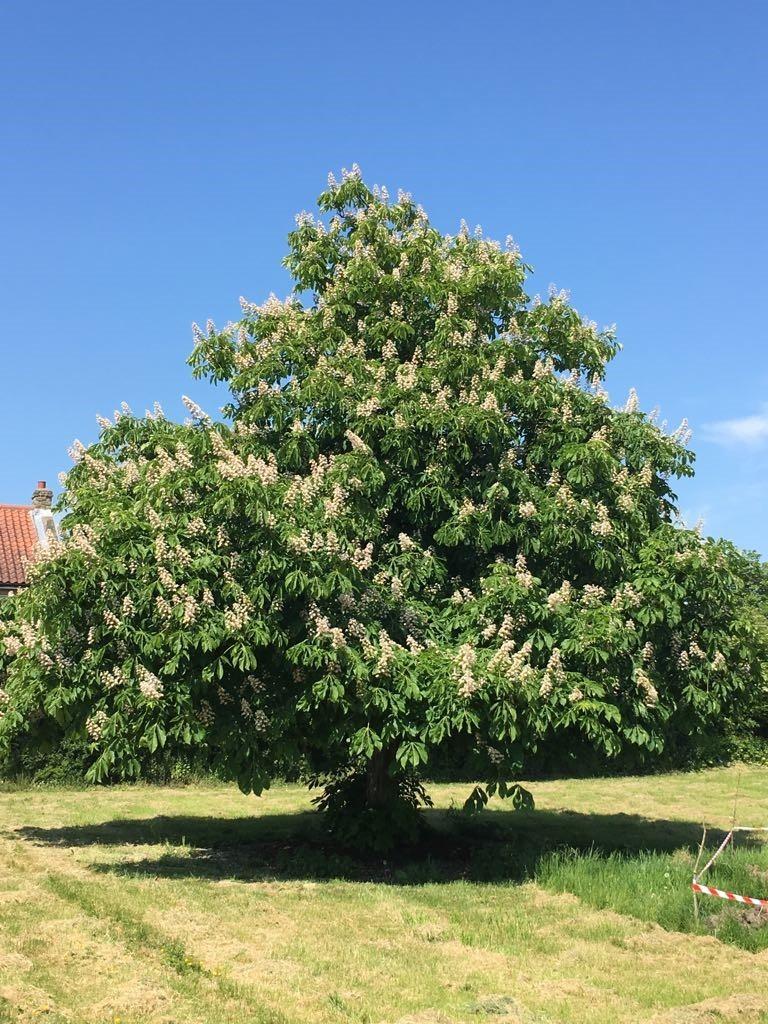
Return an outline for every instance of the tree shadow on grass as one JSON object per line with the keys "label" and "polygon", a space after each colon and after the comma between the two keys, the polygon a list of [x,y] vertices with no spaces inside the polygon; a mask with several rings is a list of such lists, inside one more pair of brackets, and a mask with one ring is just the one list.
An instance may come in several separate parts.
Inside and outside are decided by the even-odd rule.
{"label": "tree shadow on grass", "polygon": [[[92,870],[135,876],[220,880],[261,881],[338,879],[398,884],[421,884],[463,879],[489,883],[521,882],[534,876],[539,859],[557,849],[594,850],[601,854],[620,853],[630,856],[646,852],[695,851],[701,839],[701,826],[691,822],[649,819],[629,814],[589,814],[567,811],[508,812],[487,809],[473,818],[458,812],[435,810],[423,811],[426,825],[422,841],[383,858],[364,856],[333,842],[324,832],[322,815],[312,812],[221,818],[213,816],[160,816],[143,819],[117,819],[96,824],[46,828],[27,826],[16,829],[13,835],[33,843],[66,847],[103,846],[154,848],[146,857],[127,852],[122,861],[93,863]],[[708,835],[708,843],[719,842],[725,833],[712,830]]]}

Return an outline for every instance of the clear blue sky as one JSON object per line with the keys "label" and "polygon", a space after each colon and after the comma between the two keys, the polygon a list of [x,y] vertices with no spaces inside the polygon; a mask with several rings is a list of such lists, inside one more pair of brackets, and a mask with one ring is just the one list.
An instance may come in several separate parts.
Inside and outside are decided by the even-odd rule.
{"label": "clear blue sky", "polygon": [[202,385],[191,385],[184,361],[191,347],[190,321],[236,319],[240,294],[256,300],[288,288],[280,263],[295,211],[311,207],[329,172],[358,161],[368,180],[411,190],[443,230],[454,230],[462,216],[500,238],[511,232],[536,270],[535,291],[553,282],[570,290],[576,306],[601,324],[616,322],[625,347],[609,375],[610,396],[619,403],[634,384],[646,409],[658,404],[673,426],[688,415],[699,455],[696,480],[680,487],[685,516],[768,556],[768,367],[765,360],[768,146],[766,136],[768,4],[755,2],[589,2],[425,0],[389,4],[172,0],[105,2],[23,0],[0,10],[0,369],[0,501],[26,501],[38,476],[54,481],[73,438],[94,439],[96,412],[109,414],[123,399],[140,412],[155,399],[180,418],[182,392],[215,407]]}

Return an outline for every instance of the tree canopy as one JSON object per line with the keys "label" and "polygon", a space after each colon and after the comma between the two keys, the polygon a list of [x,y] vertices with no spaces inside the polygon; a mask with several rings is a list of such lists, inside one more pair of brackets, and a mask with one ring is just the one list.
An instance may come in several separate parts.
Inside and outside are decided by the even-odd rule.
{"label": "tree canopy", "polygon": [[671,435],[640,409],[633,391],[622,408],[611,407],[603,387],[605,367],[619,349],[613,333],[583,319],[562,292],[531,300],[525,291],[526,266],[511,239],[504,246],[466,229],[442,235],[409,196],[368,188],[355,168],[321,194],[318,215],[300,214],[284,261],[295,283],[287,300],[245,301],[239,322],[194,330],[193,373],[230,389],[223,419],[215,421],[189,400],[190,421],[173,424],[158,410],[141,418],[123,408],[88,448],[76,443],[61,500],[64,542],[38,559],[31,587],[8,603],[2,622],[2,736],[56,721],[70,731],[86,730],[96,751],[92,779],[137,775],[141,752],[166,744],[205,744],[244,790],[262,791],[280,764],[297,761],[326,786],[328,809],[417,800],[434,749],[462,732],[473,736],[485,767],[485,782],[469,798],[478,806],[493,792],[526,799],[514,783],[546,737],[585,740],[611,754],[630,744],[660,751],[669,726],[698,728],[759,682],[761,650],[737,550],[678,524],[672,482],[693,472],[685,425]]}

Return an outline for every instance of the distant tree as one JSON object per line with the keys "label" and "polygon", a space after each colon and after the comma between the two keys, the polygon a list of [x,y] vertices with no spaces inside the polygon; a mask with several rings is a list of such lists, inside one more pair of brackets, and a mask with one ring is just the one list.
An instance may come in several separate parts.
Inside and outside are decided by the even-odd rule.
{"label": "distant tree", "polygon": [[524,292],[525,266],[511,239],[504,248],[476,233],[440,234],[410,197],[369,188],[354,169],[320,195],[320,219],[301,214],[285,262],[296,284],[287,301],[243,302],[240,322],[195,333],[193,373],[230,388],[225,422],[214,422],[190,401],[191,422],[175,425],[158,411],[141,419],[124,409],[88,449],[77,444],[62,498],[65,543],[36,564],[33,583],[3,620],[5,671],[3,732],[8,735],[51,717],[70,731],[87,731],[97,752],[92,779],[138,774],[141,751],[172,744],[205,744],[245,792],[266,788],[278,765],[299,759],[326,789],[321,801],[335,827],[355,839],[384,843],[413,827],[433,749],[458,733],[471,734],[485,762],[484,782],[468,798],[478,807],[494,792],[523,804],[528,797],[515,783],[545,737],[587,741],[612,755],[628,744],[661,751],[666,729],[713,719],[760,679],[760,640],[736,561],[725,547],[678,525],[670,480],[692,473],[685,426],[669,436],[639,409],[634,391],[620,410],[610,407],[601,382],[617,347],[614,334],[584,320],[561,293],[531,301]]}

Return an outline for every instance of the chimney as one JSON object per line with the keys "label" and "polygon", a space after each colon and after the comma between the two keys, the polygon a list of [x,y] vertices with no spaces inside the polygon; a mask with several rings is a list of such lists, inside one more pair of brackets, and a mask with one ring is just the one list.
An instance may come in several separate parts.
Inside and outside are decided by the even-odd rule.
{"label": "chimney", "polygon": [[37,486],[32,495],[32,503],[35,508],[41,508],[50,509],[52,505],[53,491],[46,487],[46,481],[42,480],[37,482]]}

